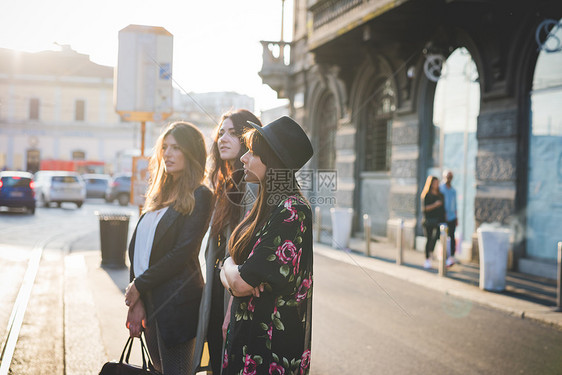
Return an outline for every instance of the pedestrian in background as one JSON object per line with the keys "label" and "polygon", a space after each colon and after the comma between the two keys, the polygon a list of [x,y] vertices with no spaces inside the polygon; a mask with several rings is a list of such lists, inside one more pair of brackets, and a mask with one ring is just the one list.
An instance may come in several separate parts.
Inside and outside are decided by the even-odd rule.
{"label": "pedestrian in background", "polygon": [[457,197],[455,188],[452,186],[453,174],[451,170],[445,170],[443,174],[443,180],[439,187],[440,192],[444,195],[444,202],[445,220],[448,227],[448,236],[450,240],[450,256],[447,258],[446,265],[451,267],[456,261],[454,257],[456,248],[455,235],[455,231],[458,224],[457,211]]}
{"label": "pedestrian in background", "polygon": [[186,122],[176,122],[171,124],[158,139],[149,165],[150,181],[143,211],[129,245],[130,271],[131,282],[126,290],[125,302],[129,308],[127,323],[131,336],[138,336],[144,327],[148,348],[156,369],[166,375],[189,374],[192,366],[200,300],[204,284],[198,256],[202,240],[207,230],[212,207],[212,192],[204,185],[206,150],[203,134],[193,125]]}
{"label": "pedestrian in background", "polygon": [[286,115],[261,128],[257,124],[245,137],[249,151],[242,156],[246,181],[259,183],[259,196],[250,213],[234,231],[229,242],[230,257],[225,260],[220,274],[223,285],[234,296],[232,305],[223,364],[223,375],[243,374],[308,374],[310,369],[313,255],[312,240],[312,214],[310,206],[301,193],[294,175],[312,156],[313,150],[310,141],[300,126]]}
{"label": "pedestrian in background", "polygon": [[213,374],[220,374],[222,365],[223,335],[222,329],[231,296],[224,288],[220,280],[218,264],[228,253],[227,246],[232,231],[241,221],[255,199],[255,192],[248,189],[243,179],[243,165],[239,158],[248,151],[242,138],[244,133],[252,128],[247,121],[251,121],[262,126],[260,120],[248,110],[241,109],[237,111],[224,114],[217,129],[210,154],[211,164],[209,176],[210,184],[215,193],[215,205],[210,226],[210,233],[205,254],[206,262],[206,282],[200,309],[195,354],[196,363],[193,370],[194,374],[200,365],[205,340],[207,340],[210,359],[210,364]]}
{"label": "pedestrian in background", "polygon": [[427,239],[425,247],[425,257],[424,268],[431,268],[431,257],[436,243],[440,236],[439,225],[445,221],[444,202],[443,194],[439,190],[439,179],[434,176],[428,176],[424,187],[421,194],[421,198],[423,205],[424,220],[423,224]]}

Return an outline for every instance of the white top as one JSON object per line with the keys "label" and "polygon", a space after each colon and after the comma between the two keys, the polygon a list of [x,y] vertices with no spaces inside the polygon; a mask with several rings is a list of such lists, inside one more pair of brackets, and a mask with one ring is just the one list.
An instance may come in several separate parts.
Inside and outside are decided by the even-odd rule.
{"label": "white top", "polygon": [[148,268],[156,229],[160,220],[164,215],[168,207],[164,207],[164,208],[154,211],[147,212],[139,223],[137,229],[135,241],[134,261],[133,268],[135,277],[142,275]]}

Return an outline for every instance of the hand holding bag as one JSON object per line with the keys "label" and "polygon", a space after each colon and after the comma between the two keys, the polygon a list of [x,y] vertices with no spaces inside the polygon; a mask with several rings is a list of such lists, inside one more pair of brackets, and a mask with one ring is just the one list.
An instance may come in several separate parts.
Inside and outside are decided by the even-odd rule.
{"label": "hand holding bag", "polygon": [[129,364],[129,360],[134,338],[130,337],[126,343],[120,358],[119,362],[109,362],[105,363],[100,372],[99,375],[162,375],[160,372],[156,371],[152,363],[151,358],[144,341],[144,335],[141,334],[140,338],[142,361],[143,363],[141,367],[135,365]]}

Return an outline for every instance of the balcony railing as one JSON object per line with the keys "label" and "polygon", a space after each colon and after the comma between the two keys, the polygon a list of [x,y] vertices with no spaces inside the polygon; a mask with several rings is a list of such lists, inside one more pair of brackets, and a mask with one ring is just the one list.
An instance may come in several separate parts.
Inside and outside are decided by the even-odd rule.
{"label": "balcony railing", "polygon": [[284,97],[287,79],[289,71],[289,64],[290,42],[278,41],[261,41],[263,52],[263,61],[261,70],[259,74],[265,84],[269,85],[272,89],[278,93],[279,97]]}
{"label": "balcony railing", "polygon": [[307,40],[309,48],[313,50],[337,38],[351,30],[359,27],[367,23],[385,13],[400,6],[404,3],[412,0],[319,0],[310,5],[308,10],[312,15]]}
{"label": "balcony railing", "polygon": [[356,7],[364,2],[366,0],[329,0],[322,2],[318,2],[314,5],[310,9],[313,14],[313,25],[314,29],[316,29],[324,24],[328,23],[344,14],[350,10]]}

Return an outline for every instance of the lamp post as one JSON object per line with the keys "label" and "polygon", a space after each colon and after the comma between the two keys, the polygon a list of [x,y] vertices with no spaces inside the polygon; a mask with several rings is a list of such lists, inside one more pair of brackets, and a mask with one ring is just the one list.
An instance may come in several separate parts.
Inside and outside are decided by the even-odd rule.
{"label": "lamp post", "polygon": [[281,23],[281,37],[280,41],[283,42],[284,40],[284,6],[285,0],[281,0],[282,6]]}

